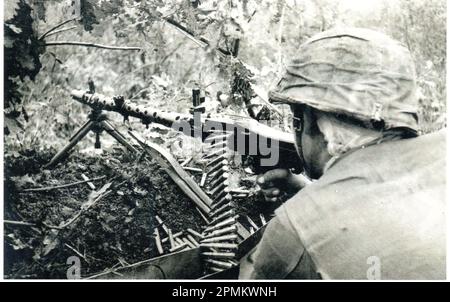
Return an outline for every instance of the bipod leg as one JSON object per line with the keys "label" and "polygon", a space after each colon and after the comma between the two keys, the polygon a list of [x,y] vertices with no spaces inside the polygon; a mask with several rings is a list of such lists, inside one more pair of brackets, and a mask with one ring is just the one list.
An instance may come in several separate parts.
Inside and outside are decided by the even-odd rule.
{"label": "bipod leg", "polygon": [[82,139],[87,135],[90,130],[92,130],[94,123],[93,121],[87,121],[75,134],[75,135],[70,138],[69,143],[62,148],[50,161],[49,163],[44,166],[46,168],[51,167],[58,163],[61,159],[68,155],[69,151]]}
{"label": "bipod leg", "polygon": [[122,135],[119,131],[112,126],[112,124],[105,120],[100,122],[101,127],[121,144],[127,148],[130,151],[134,153],[139,153],[140,151],[133,146],[127,141],[126,137]]}
{"label": "bipod leg", "polygon": [[73,140],[77,137],[80,132],[84,131],[85,127],[90,127],[90,125],[88,124],[92,123],[92,120],[89,119],[69,138],[69,141],[71,141]]}

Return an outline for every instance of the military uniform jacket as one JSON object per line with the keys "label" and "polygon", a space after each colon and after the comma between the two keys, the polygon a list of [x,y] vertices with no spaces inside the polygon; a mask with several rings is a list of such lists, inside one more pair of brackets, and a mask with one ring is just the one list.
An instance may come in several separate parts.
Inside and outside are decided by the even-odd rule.
{"label": "military uniform jacket", "polygon": [[241,261],[240,278],[280,279],[287,278],[365,279],[444,279],[446,270],[445,207],[446,169],[445,130],[434,133],[413,138],[386,142],[349,152],[331,166],[320,179],[302,190],[278,209],[275,218],[270,222],[260,243],[255,250]]}

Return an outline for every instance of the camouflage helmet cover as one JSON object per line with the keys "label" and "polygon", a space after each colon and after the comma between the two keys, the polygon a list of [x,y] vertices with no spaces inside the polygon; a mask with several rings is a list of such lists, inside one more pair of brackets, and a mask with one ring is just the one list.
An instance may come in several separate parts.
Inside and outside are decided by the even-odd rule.
{"label": "camouflage helmet cover", "polygon": [[287,67],[285,73],[274,90],[269,95],[272,102],[277,102],[295,104],[304,104],[325,112],[339,113],[364,122],[372,121],[381,122],[385,130],[398,127],[405,127],[416,132],[418,128],[418,100],[416,94],[416,80],[414,64],[411,54],[405,46],[385,35],[372,30],[357,28],[329,30],[316,35],[300,46],[297,57]]}

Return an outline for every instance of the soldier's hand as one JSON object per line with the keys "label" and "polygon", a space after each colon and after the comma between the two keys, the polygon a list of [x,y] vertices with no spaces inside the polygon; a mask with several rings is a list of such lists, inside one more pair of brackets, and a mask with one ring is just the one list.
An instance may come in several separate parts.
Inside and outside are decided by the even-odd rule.
{"label": "soldier's hand", "polygon": [[271,201],[275,202],[279,200],[277,199],[284,194],[291,196],[296,193],[311,182],[311,181],[302,175],[297,175],[293,174],[290,170],[286,169],[274,169],[262,174],[257,177],[257,183],[260,187],[266,201]]}

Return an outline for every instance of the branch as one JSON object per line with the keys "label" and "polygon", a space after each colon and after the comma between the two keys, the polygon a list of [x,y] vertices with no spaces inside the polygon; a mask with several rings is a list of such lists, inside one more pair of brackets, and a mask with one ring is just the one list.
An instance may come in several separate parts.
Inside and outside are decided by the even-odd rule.
{"label": "branch", "polygon": [[73,247],[66,243],[64,245],[75,253],[82,258],[88,263],[89,263],[84,255],[82,254]]}
{"label": "branch", "polygon": [[23,226],[36,226],[36,224],[34,223],[18,221],[4,220],[4,223],[7,224]]}
{"label": "branch", "polygon": [[65,31],[71,30],[77,28],[77,26],[72,26],[70,27],[64,28],[50,33],[46,36],[48,37],[56,34],[58,34]]}
{"label": "branch", "polygon": [[39,37],[39,40],[41,40],[43,39],[49,34],[53,31],[62,26],[68,23],[76,20],[76,18],[73,18],[62,22],[51,28],[49,30]]}
{"label": "branch", "polygon": [[66,188],[69,187],[74,186],[85,183],[95,181],[104,179],[107,176],[103,176],[95,178],[74,182],[72,183],[55,186],[51,187],[31,188],[22,190],[21,192],[37,192],[48,191],[56,189]]}
{"label": "branch", "polygon": [[46,46],[55,46],[70,45],[79,46],[90,47],[106,49],[115,50],[141,50],[141,48],[137,47],[122,47],[103,45],[99,44],[82,42],[66,41],[56,41],[52,42],[48,42],[43,45]]}
{"label": "branch", "polygon": [[190,39],[195,43],[201,47],[204,48],[210,45],[210,43],[203,38],[199,38],[194,35],[194,33],[174,20],[170,18],[166,18],[165,21],[173,26],[183,34]]}
{"label": "branch", "polygon": [[[198,45],[203,48],[208,48],[206,47],[210,46],[210,42],[204,38],[202,37],[196,37],[193,32],[179,23],[174,20],[170,18],[164,18],[164,21],[173,26],[179,31]],[[220,53],[226,56],[231,54],[227,51],[217,46],[216,50]]]}

